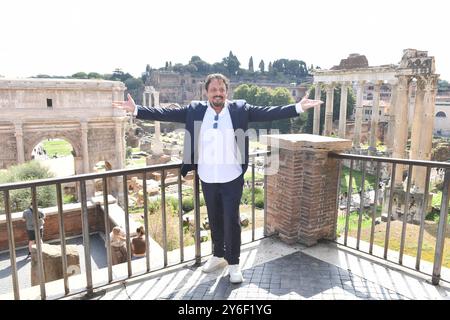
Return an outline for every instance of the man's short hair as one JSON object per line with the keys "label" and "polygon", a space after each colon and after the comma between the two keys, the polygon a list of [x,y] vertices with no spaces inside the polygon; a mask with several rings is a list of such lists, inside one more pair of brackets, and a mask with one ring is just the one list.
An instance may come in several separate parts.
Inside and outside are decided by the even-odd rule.
{"label": "man's short hair", "polygon": [[205,86],[206,91],[208,91],[208,88],[210,83],[213,79],[222,80],[224,83],[226,87],[227,92],[228,91],[229,85],[229,80],[223,74],[217,73],[213,73],[215,74],[211,74],[206,77]]}

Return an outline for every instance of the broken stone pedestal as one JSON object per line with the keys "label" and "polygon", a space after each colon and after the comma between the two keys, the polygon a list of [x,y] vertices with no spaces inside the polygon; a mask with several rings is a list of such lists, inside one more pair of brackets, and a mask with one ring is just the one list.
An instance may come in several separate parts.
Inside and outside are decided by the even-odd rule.
{"label": "broken stone pedestal", "polygon": [[[416,193],[413,191],[411,191],[409,197],[409,204],[407,216],[407,222],[415,224],[420,224],[424,197],[424,193]],[[402,188],[396,187],[393,192],[392,213],[391,220],[402,220],[405,212],[406,192]],[[385,187],[385,199],[382,211],[382,220],[387,222],[388,210],[389,206],[390,186]],[[431,211],[432,201],[432,194],[428,194],[427,207],[425,211],[427,213]]]}
{"label": "broken stone pedestal", "polygon": [[[49,282],[55,280],[63,278],[63,271],[61,249],[61,245],[42,244],[42,255],[44,270],[45,282]],[[67,269],[68,276],[80,273],[80,262],[78,250],[76,245],[66,245],[66,251],[68,271]],[[39,285],[39,271],[36,246],[33,245],[31,253],[31,282],[32,286]]]}

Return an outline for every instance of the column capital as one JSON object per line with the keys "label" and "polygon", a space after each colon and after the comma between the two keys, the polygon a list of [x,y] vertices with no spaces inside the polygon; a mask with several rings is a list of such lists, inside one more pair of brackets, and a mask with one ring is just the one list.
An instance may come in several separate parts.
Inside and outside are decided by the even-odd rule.
{"label": "column capital", "polygon": [[80,121],[81,129],[82,131],[87,130],[88,130],[88,121],[86,120],[82,120]]}
{"label": "column capital", "polygon": [[356,86],[359,87],[363,87],[366,83],[368,81],[364,80],[360,80],[356,81]]}
{"label": "column capital", "polygon": [[411,82],[411,78],[410,76],[402,75],[396,75],[396,76],[398,79],[397,86],[397,90],[400,91],[408,91],[410,82]]}
{"label": "column capital", "polygon": [[433,91],[437,89],[438,77],[440,76],[436,75],[430,75],[424,77],[425,83],[425,91]]}
{"label": "column capital", "polygon": [[419,76],[417,77],[416,90],[419,90],[424,91],[427,83],[427,79],[426,81],[425,77]]}
{"label": "column capital", "polygon": [[330,92],[334,90],[335,86],[335,85],[334,81],[333,83],[327,83],[325,86],[326,92]]}
{"label": "column capital", "polygon": [[13,120],[12,122],[14,126],[17,129],[18,128],[22,129],[23,123],[23,121],[21,120]]}

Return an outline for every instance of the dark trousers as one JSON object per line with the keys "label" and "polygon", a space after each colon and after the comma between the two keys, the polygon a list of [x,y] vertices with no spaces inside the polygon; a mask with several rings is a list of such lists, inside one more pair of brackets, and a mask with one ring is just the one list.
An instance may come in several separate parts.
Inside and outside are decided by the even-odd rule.
{"label": "dark trousers", "polygon": [[243,190],[244,178],[242,174],[238,178],[226,183],[209,183],[201,182],[207,210],[213,246],[213,255],[219,257],[223,257],[227,260],[228,264],[239,264],[240,249],[241,243],[241,232],[239,207]]}

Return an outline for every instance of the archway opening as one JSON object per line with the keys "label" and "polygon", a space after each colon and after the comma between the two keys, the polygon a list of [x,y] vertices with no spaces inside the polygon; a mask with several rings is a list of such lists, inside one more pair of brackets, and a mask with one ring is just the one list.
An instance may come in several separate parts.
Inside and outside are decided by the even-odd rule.
{"label": "archway opening", "polygon": [[[70,142],[62,138],[47,138],[40,141],[32,150],[31,155],[31,159],[39,162],[42,166],[47,167],[52,174],[57,178],[71,176],[76,174],[75,158],[76,154],[72,145]],[[73,203],[77,201],[77,188],[76,183],[65,183],[62,185],[63,191],[63,203]]]}
{"label": "archway opening", "polygon": [[57,177],[61,177],[70,176],[75,174],[75,165],[74,160],[75,152],[70,142],[64,139],[56,138],[49,138],[40,141],[32,150],[31,159],[41,162],[41,164],[49,168],[50,171]]}

